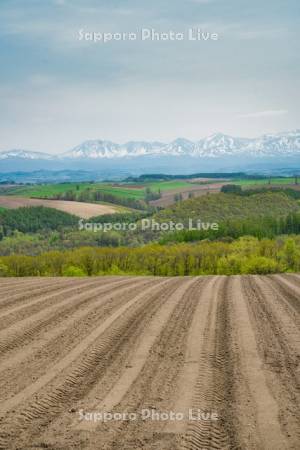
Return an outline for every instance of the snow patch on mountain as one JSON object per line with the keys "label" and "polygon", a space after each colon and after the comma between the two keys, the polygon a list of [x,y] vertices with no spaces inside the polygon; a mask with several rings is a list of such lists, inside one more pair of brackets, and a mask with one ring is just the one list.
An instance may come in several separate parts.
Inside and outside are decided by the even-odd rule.
{"label": "snow patch on mountain", "polygon": [[0,160],[11,159],[17,159],[36,160],[51,160],[55,159],[55,156],[46,153],[29,151],[27,150],[18,149],[14,149],[12,150],[7,151],[3,152],[0,152]]}
{"label": "snow patch on mountain", "polygon": [[124,144],[117,144],[113,142],[105,140],[88,140],[68,151],[59,155],[52,155],[24,150],[12,150],[0,153],[0,159],[27,159],[32,160],[36,159],[53,160],[87,160],[125,158],[132,158],[144,156],[181,156],[215,158],[227,156],[275,157],[279,156],[283,157],[288,156],[300,156],[300,130],[275,134],[267,134],[257,138],[244,138],[234,137],[220,133],[217,133],[195,142],[183,138],[179,138],[169,143],[164,143],[157,141],[150,142],[144,141],[131,141]]}
{"label": "snow patch on mountain", "polygon": [[169,143],[154,142],[134,141],[119,145],[106,141],[87,141],[62,156],[70,158],[111,158],[132,157],[152,155],[207,157],[217,158],[218,157],[240,155],[249,155],[258,157],[267,156],[285,156],[298,154],[300,151],[300,130],[290,132],[264,135],[258,138],[241,138],[229,136],[221,133],[217,133],[195,142],[183,138],[179,138]]}

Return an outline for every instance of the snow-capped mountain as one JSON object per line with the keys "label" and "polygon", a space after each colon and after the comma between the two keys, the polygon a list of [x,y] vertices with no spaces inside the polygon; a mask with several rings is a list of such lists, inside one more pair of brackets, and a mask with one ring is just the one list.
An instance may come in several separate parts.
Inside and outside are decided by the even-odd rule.
{"label": "snow-capped mountain", "polygon": [[178,157],[221,158],[225,157],[240,156],[255,158],[274,157],[300,156],[300,130],[275,134],[267,134],[257,138],[242,138],[234,137],[219,133],[207,137],[195,142],[183,138],[179,138],[169,143],[164,143],[156,141],[151,142],[139,141],[131,141],[124,144],[118,144],[110,141],[102,140],[88,140],[70,150],[70,151],[57,155],[51,155],[43,153],[24,150],[12,150],[0,153],[0,160],[11,160],[15,159],[22,160],[27,160],[78,161],[107,160],[125,158],[133,158],[151,156],[156,158],[165,156]]}
{"label": "snow-capped mountain", "polygon": [[186,139],[182,138],[178,138],[170,143],[170,144],[165,145],[162,151],[163,154],[175,156],[189,156],[194,155],[195,147],[195,143]]}
{"label": "snow-capped mountain", "polygon": [[127,156],[131,155],[138,156],[142,156],[150,154],[161,154],[164,148],[165,148],[165,144],[164,143],[153,141],[155,142],[137,141],[130,141],[119,147],[121,148],[123,153]]}
{"label": "snow-capped mountain", "polygon": [[115,144],[109,141],[87,141],[68,152],[61,157],[78,159],[83,158],[111,158],[134,157],[151,155],[172,156],[211,157],[215,158],[226,156],[243,155],[247,155],[255,157],[270,156],[281,156],[296,155],[300,153],[300,129],[292,132],[264,135],[258,138],[239,138],[217,133],[195,142],[183,138],[179,138],[169,143],[132,141],[125,144]]}
{"label": "snow-capped mountain", "polygon": [[273,156],[290,155],[299,154],[300,148],[300,129],[292,132],[275,134],[275,135],[270,134],[264,135],[260,138],[252,140],[245,148],[245,153],[249,152],[253,154],[257,154],[260,156]]}
{"label": "snow-capped mountain", "polygon": [[7,151],[3,152],[0,152],[0,160],[11,159],[17,159],[36,160],[51,160],[55,159],[55,155],[52,155],[40,152],[35,152],[26,150],[18,149],[15,149]]}
{"label": "snow-capped mountain", "polygon": [[88,140],[83,143],[75,147],[71,150],[67,152],[60,155],[60,158],[82,159],[89,158],[93,159],[104,158],[110,158],[117,157],[126,156],[121,150],[120,146],[110,141],[96,140]]}
{"label": "snow-capped mountain", "polygon": [[222,134],[223,133],[218,133],[207,137],[199,141],[195,145],[195,155],[206,157],[217,157],[227,155],[232,155],[236,154],[243,153],[245,148],[248,146],[252,139],[242,138],[237,138]]}

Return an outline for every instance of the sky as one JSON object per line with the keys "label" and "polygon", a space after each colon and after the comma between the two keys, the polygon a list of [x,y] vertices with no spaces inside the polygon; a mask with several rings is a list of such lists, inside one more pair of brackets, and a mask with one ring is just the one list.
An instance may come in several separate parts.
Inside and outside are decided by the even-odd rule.
{"label": "sky", "polygon": [[[88,139],[103,139],[121,143],[133,140],[149,140],[170,141],[178,137],[196,140],[217,132],[243,137],[251,137],[300,128],[300,50],[299,46],[300,24],[300,0],[146,0],[0,0],[0,151],[17,148],[56,153],[66,151]],[[116,40],[95,42],[80,38],[80,30],[86,37],[96,33],[137,33],[137,40]],[[142,29],[152,29],[159,33],[184,33],[184,40],[153,41],[140,39]],[[189,29],[200,29],[203,33],[218,34],[218,39],[192,41],[187,38]]]}

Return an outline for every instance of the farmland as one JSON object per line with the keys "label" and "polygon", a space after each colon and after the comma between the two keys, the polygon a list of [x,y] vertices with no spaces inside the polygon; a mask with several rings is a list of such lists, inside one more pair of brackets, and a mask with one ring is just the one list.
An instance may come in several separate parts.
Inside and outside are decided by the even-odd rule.
{"label": "farmland", "polygon": [[264,185],[284,185],[282,186],[291,185],[295,185],[295,177],[267,177],[265,178],[241,179],[234,182],[234,184],[238,184],[243,186]]}
{"label": "farmland", "polygon": [[31,185],[27,186],[19,185],[7,188],[2,188],[3,193],[6,195],[19,196],[29,198],[53,198],[68,192],[75,192],[77,195],[89,189],[95,189],[102,192],[116,195],[120,197],[127,197],[139,199],[144,197],[144,189],[131,188],[127,188],[123,186],[103,183],[61,183],[57,184]]}
{"label": "farmland", "polygon": [[155,192],[162,191],[166,191],[183,188],[191,187],[191,183],[179,180],[177,181],[156,182],[148,183],[138,184],[114,183],[67,183],[51,184],[24,186],[20,185],[12,186],[6,189],[6,194],[13,195],[36,198],[50,198],[58,194],[64,193],[67,191],[74,191],[79,193],[87,189],[94,189],[109,194],[113,194],[117,196],[140,199],[144,198],[147,186]]}
{"label": "farmland", "polygon": [[189,198],[189,196],[196,197],[203,196],[209,194],[215,193],[219,193],[223,185],[227,184],[227,182],[216,182],[214,183],[211,182],[204,184],[191,183],[186,186],[179,187],[172,190],[166,190],[161,192],[161,198],[151,201],[151,205],[161,207],[167,207],[172,205],[176,202],[174,200],[176,194],[180,194],[182,199],[185,200]]}
{"label": "farmland", "polygon": [[113,214],[117,209],[112,206],[72,201],[49,200],[45,199],[35,199],[23,197],[11,196],[0,196],[0,206],[7,208],[18,208],[28,206],[32,207],[35,206],[42,206],[57,209],[65,212],[71,214],[87,219],[93,216],[99,216],[105,214]]}
{"label": "farmland", "polygon": [[[7,450],[31,448],[90,449],[196,449],[296,449],[298,444],[299,394],[297,390],[299,351],[299,321],[300,277],[294,274],[269,276],[149,277],[32,278],[0,279],[0,397],[0,448]],[[89,420],[93,413],[136,414],[133,420],[111,420],[107,422]],[[143,409],[150,413],[146,419],[140,416]],[[171,412],[180,419],[171,420]]]}
{"label": "farmland", "polygon": [[0,195],[6,195],[29,198],[60,200],[74,200],[82,202],[91,203],[97,202],[109,206],[112,204],[135,209],[146,209],[145,200],[153,207],[158,207],[162,208],[167,207],[175,203],[176,197],[182,200],[192,197],[197,197],[212,193],[218,193],[224,185],[232,183],[239,185],[244,189],[250,188],[275,187],[279,188],[281,187],[297,189],[298,188],[293,177],[237,177],[224,179],[218,178],[192,178],[164,180],[156,180],[151,178],[139,181],[125,182],[90,182],[74,183],[70,182],[53,184],[27,185],[3,185],[0,189]]}
{"label": "farmland", "polygon": [[94,202],[97,197],[97,203],[105,204],[110,203],[136,209],[146,209],[145,199],[154,207],[164,207],[174,203],[176,195],[181,195],[182,199],[186,199],[190,195],[197,196],[209,193],[219,192],[224,183],[219,181],[214,183],[210,180],[205,181],[201,180],[171,180],[169,181],[152,181],[141,183],[66,183],[23,186],[25,185],[5,186],[0,187],[0,202],[3,195],[37,199],[68,200],[85,202],[89,203]]}

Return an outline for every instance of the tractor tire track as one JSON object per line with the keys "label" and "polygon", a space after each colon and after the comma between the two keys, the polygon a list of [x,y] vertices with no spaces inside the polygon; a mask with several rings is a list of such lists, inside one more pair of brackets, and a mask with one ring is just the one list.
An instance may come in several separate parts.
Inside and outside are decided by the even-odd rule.
{"label": "tractor tire track", "polygon": [[47,306],[40,311],[27,318],[18,321],[11,326],[0,331],[0,356],[18,346],[24,345],[28,341],[34,340],[37,334],[44,331],[45,327],[51,324],[63,319],[63,316],[72,314],[72,312],[90,302],[91,300],[99,295],[109,292],[116,287],[125,283],[131,284],[132,280],[123,280],[110,284],[97,286],[86,289],[83,293],[75,293],[68,298],[62,297],[57,297],[55,302],[52,306]]}
{"label": "tractor tire track", "polygon": [[[113,290],[109,293],[90,301],[88,305],[75,311],[58,325],[43,334],[40,340],[35,339],[33,348],[32,343],[27,344],[27,347],[19,349],[2,363],[0,362],[0,397],[4,400],[9,396],[14,395],[43,374],[48,368],[74,348],[83,338],[118,308],[129,300],[132,295],[143,291],[152,281],[139,280],[132,284],[119,287]],[[57,338],[61,345],[57,347]]]}
{"label": "tractor tire track", "polygon": [[[227,383],[226,374],[226,364],[230,363],[226,357],[224,334],[226,323],[226,317],[223,304],[225,298],[228,279],[220,277],[212,280],[212,282],[202,294],[190,331],[186,357],[186,366],[179,384],[180,390],[178,396],[178,402],[174,410],[184,412],[186,420],[169,424],[167,431],[177,433],[177,448],[193,450],[205,448],[210,449],[225,449],[234,448],[231,441],[231,436],[228,432],[228,426],[222,414],[224,407]],[[193,420],[200,410],[204,416],[199,420]]]}
{"label": "tractor tire track", "polygon": [[[57,450],[93,450],[97,448],[104,450],[297,450],[300,439],[299,345],[300,341],[299,323],[300,277],[296,274],[263,276],[222,276],[161,278],[157,277],[107,277],[76,279],[33,279],[0,279],[0,429],[0,450],[48,449]],[[172,412],[183,413],[183,420],[155,420],[115,421],[107,423],[79,422],[79,411],[89,412],[103,410],[115,413],[138,413],[145,408],[155,414]],[[201,419],[192,419],[191,412],[195,418],[200,409]]]}
{"label": "tractor tire track", "polygon": [[281,292],[285,300],[296,313],[298,318],[300,311],[300,286],[293,282],[295,280],[291,279],[291,280],[280,275],[276,275],[271,277],[279,292]]}
{"label": "tractor tire track", "polygon": [[[36,292],[30,293],[30,295],[24,294],[18,298],[17,306],[15,306],[15,299],[11,298],[4,312],[0,312],[0,326],[2,329],[6,328],[15,322],[33,314],[54,303],[57,298],[61,299],[63,296],[79,292],[87,287],[90,288],[90,287],[99,285],[99,281],[91,282],[89,279],[82,282],[76,282],[70,282],[69,285],[64,284],[60,287],[59,283],[54,289],[50,286],[46,289],[40,289]],[[101,284],[103,286],[111,282],[107,281]],[[24,302],[25,298],[29,299]]]}
{"label": "tractor tire track", "polygon": [[[210,277],[199,277],[197,282],[190,287],[182,296],[181,300],[168,321],[166,326],[153,346],[148,359],[137,379],[115,409],[119,412],[137,412],[147,408],[157,411],[167,411],[172,409],[174,392],[178,392],[177,381],[179,372],[183,362],[183,356],[186,345],[187,334],[190,327],[202,287],[209,281]],[[84,449],[94,449],[100,438],[103,449],[117,448],[120,441],[123,449],[144,448],[166,449],[167,442],[171,441],[171,449],[175,449],[173,440],[174,436],[165,432],[163,423],[154,423],[140,420],[133,422],[127,422],[119,424],[110,424],[110,428],[106,430],[100,425],[96,432],[89,436],[77,436],[80,442],[84,441]],[[113,392],[115,381],[106,392]],[[129,359],[128,366],[132,365]]]}
{"label": "tractor tire track", "polygon": [[[69,402],[71,393],[78,388],[85,389],[87,385],[81,384],[84,378],[92,378],[92,382],[96,381],[91,377],[101,369],[101,362],[104,356],[103,364],[107,363],[107,354],[113,350],[115,344],[121,341],[121,337],[134,323],[145,315],[145,309],[152,308],[155,303],[149,302],[149,298],[159,299],[163,292],[162,288],[167,289],[173,280],[165,279],[158,280],[140,294],[134,296],[87,336],[64,358],[57,363],[45,374],[21,392],[7,401],[1,404],[0,413],[2,417],[22,403],[26,402],[19,416],[19,422],[20,432],[26,429],[32,421],[39,418],[46,420],[43,416],[46,412],[49,420],[65,402]],[[2,433],[0,448],[8,448],[10,439]],[[53,381],[59,376],[58,382]],[[42,392],[47,385],[49,388]],[[41,391],[41,396],[37,394]]]}
{"label": "tractor tire track", "polygon": [[299,355],[295,354],[282,327],[282,318],[275,312],[274,299],[272,305],[268,302],[272,301],[267,287],[261,283],[260,278],[256,276],[243,278],[241,283],[243,298],[246,302],[245,307],[248,311],[249,320],[251,324],[251,341],[255,336],[256,346],[255,354],[257,361],[252,360],[255,368],[260,367],[257,382],[263,383],[259,389],[261,401],[266,397],[265,404],[260,406],[261,411],[257,413],[257,422],[261,427],[261,433],[262,445],[266,445],[266,439],[270,439],[270,443],[274,442],[274,449],[287,448],[296,449],[300,436],[295,431],[300,426],[299,419]]}

